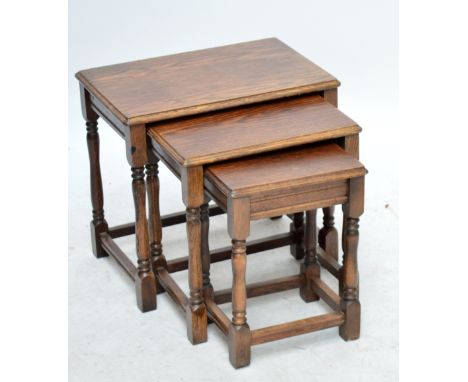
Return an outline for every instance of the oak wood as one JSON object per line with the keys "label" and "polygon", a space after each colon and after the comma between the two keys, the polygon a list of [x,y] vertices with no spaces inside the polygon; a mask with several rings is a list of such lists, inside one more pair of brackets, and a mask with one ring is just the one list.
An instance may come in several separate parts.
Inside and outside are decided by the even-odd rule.
{"label": "oak wood", "polygon": [[[277,248],[289,245],[295,241],[295,237],[289,233],[283,233],[247,242],[247,255],[256,253],[271,249]],[[210,251],[210,263],[214,263],[230,259],[231,255],[232,247],[228,246]],[[176,259],[168,260],[167,264],[167,268],[170,273],[181,271],[188,268],[188,256],[182,257]]]}
{"label": "oak wood", "polygon": [[[187,206],[187,233],[189,252],[189,256],[188,273],[190,294],[189,301],[189,309],[187,309],[187,335],[192,344],[198,344],[207,341],[207,315],[206,308],[203,301],[202,289],[203,285],[202,268],[200,207],[199,206],[193,207]],[[186,198],[190,201],[192,196],[196,200],[200,199],[198,195],[193,195]]]}
{"label": "oak wood", "polygon": [[155,270],[161,267],[166,268],[167,266],[166,260],[163,254],[162,237],[162,227],[159,206],[159,187],[158,166],[158,160],[153,158],[152,162],[146,165],[146,177],[149,211],[148,216],[150,244],[150,251],[153,270]]}
{"label": "oak wood", "polygon": [[247,292],[245,279],[246,267],[246,251],[245,240],[241,240],[234,238],[232,240],[232,260],[231,258],[233,272],[232,291],[232,312],[233,316],[232,321],[234,325],[239,326],[246,324],[246,310]]}
{"label": "oak wood", "polygon": [[[113,238],[117,238],[134,234],[135,232],[135,223],[133,222],[131,223],[126,223],[121,225],[110,227],[108,231],[110,236]],[[168,214],[161,216],[161,223],[162,227],[166,227],[179,224],[186,222],[186,211]],[[209,209],[209,216],[216,216],[220,215],[225,214],[224,210],[223,210],[217,206],[210,206]]]}
{"label": "oak wood", "polygon": [[340,278],[341,267],[337,260],[333,257],[327,254],[321,247],[317,248],[317,253],[321,266],[323,267],[334,276],[338,279]]}
{"label": "oak wood", "polygon": [[297,238],[297,242],[290,246],[290,252],[293,257],[298,260],[303,259],[305,252],[303,240],[304,230],[304,214],[301,210],[301,212],[293,214],[293,221],[290,225],[290,232],[295,234]]}
{"label": "oak wood", "polygon": [[213,300],[209,298],[205,300],[209,318],[212,319],[215,324],[220,328],[224,335],[228,336],[229,327],[231,326],[231,322],[228,317],[218,306]]}
{"label": "oak wood", "polygon": [[[265,154],[209,166],[205,172],[205,177],[222,191],[224,195],[237,198],[244,197],[282,190],[287,190],[295,186],[318,184],[342,180],[365,175],[366,171],[363,165],[349,154],[345,153],[337,144],[323,144],[292,150],[288,150],[270,154]],[[242,176],[239,176],[239,171],[242,171]]]}
{"label": "oak wood", "polygon": [[142,124],[136,125],[131,128],[126,128],[125,137],[127,160],[131,167],[141,167],[145,166],[148,162],[147,138],[146,133],[146,126]]}
{"label": "oak wood", "polygon": [[261,40],[124,63],[85,70],[78,72],[76,77],[84,87],[122,122],[129,125],[144,123],[248,104],[339,87],[339,82],[332,76],[275,38]]}
{"label": "oak wood", "polygon": [[237,325],[231,324],[229,328],[228,337],[229,358],[231,364],[234,368],[238,368],[247,366],[250,364],[251,352],[251,332],[249,327],[247,323],[241,325]]}
{"label": "oak wood", "polygon": [[109,256],[103,248],[100,242],[99,237],[100,234],[108,231],[108,225],[105,219],[103,206],[104,202],[102,182],[100,166],[99,147],[99,137],[97,125],[97,119],[88,119],[86,123],[87,129],[87,143],[90,167],[90,190],[92,206],[92,216],[93,218],[90,224],[91,232],[91,238],[93,253],[98,258]]}
{"label": "oak wood", "polygon": [[[247,298],[257,297],[260,296],[275,293],[292,289],[297,288],[303,283],[303,277],[298,275],[294,275],[256,283],[246,285],[246,294]],[[226,303],[232,301],[232,288],[227,288],[229,289],[218,290],[214,292],[214,300],[217,304],[221,304]]]}
{"label": "oak wood", "polygon": [[156,280],[151,265],[151,261],[149,245],[148,226],[146,215],[146,190],[144,178],[144,167],[132,167],[132,187],[135,211],[136,239],[136,248],[138,260],[137,275],[135,282],[137,297],[137,304],[141,311],[145,312],[156,309]]}
{"label": "oak wood", "polygon": [[320,277],[320,266],[318,262],[317,251],[317,238],[316,215],[316,210],[308,210],[306,213],[306,221],[304,245],[305,245],[305,256],[300,268],[301,274],[304,278],[304,283],[301,284],[299,292],[302,299],[306,302],[316,301],[320,298],[313,289],[312,280]]}
{"label": "oak wood", "polygon": [[263,152],[356,134],[361,130],[356,123],[318,95],[309,95],[301,97],[281,100],[258,105],[251,105],[201,116],[159,123],[148,129],[150,136],[181,165],[186,166],[201,165]]}
{"label": "oak wood", "polygon": [[334,206],[323,208],[323,227],[319,230],[318,241],[320,246],[331,256],[337,260],[338,258],[338,234],[337,230],[334,225]]}
{"label": "oak wood", "polygon": [[137,268],[127,256],[115,242],[110,235],[106,232],[102,232],[100,235],[100,242],[105,250],[118,262],[129,276],[134,280],[135,280],[137,272]]}
{"label": "oak wood", "polygon": [[340,311],[341,307],[340,302],[340,297],[326,284],[319,278],[312,278],[312,286],[315,292],[324,301],[335,311]]}
{"label": "oak wood", "polygon": [[[357,249],[355,215],[363,212],[363,201],[365,168],[357,159],[334,143],[324,143],[231,161],[207,166],[205,170],[205,190],[221,208],[227,208],[229,234],[233,243],[232,259],[233,281],[232,291],[233,325],[229,328],[228,337],[230,362],[236,368],[248,365],[250,361],[250,349],[252,345],[339,325],[340,335],[347,340],[359,337],[360,308],[357,289]],[[276,216],[279,209],[286,214],[301,212],[305,206],[315,206],[306,210],[306,226],[304,230],[305,257],[301,269],[299,286],[301,297],[307,302],[323,298],[336,312],[331,314],[314,317],[251,331],[247,323],[246,314],[248,291],[245,280],[246,266],[245,240],[249,232],[250,220],[263,216]],[[345,203],[347,227],[344,266],[341,270],[336,259],[322,250],[321,256],[327,261],[327,265],[340,279],[340,299],[330,288],[320,281],[320,268],[317,244],[316,207],[329,207],[338,202]],[[259,289],[257,285],[255,291],[263,294],[289,287],[275,280],[271,284],[264,283]],[[228,302],[227,290],[215,296],[214,301]]]}
{"label": "oak wood", "polygon": [[350,195],[348,203],[344,207],[345,220],[343,265],[341,275],[341,283],[340,287],[341,299],[341,307],[346,317],[344,324],[340,326],[339,333],[345,341],[358,339],[360,335],[360,321],[361,309],[359,299],[359,277],[357,259],[357,254],[359,235],[359,216],[363,213],[364,207],[364,176],[349,180]]}
{"label": "oak wood", "polygon": [[161,267],[157,269],[157,275],[159,281],[163,287],[167,292],[174,302],[184,311],[186,311],[189,305],[188,298],[182,290],[174,280],[166,269]]}
{"label": "oak wood", "polygon": [[340,312],[336,312],[303,319],[282,324],[272,326],[251,331],[251,345],[256,345],[289,337],[303,334],[315,331],[342,325],[344,321],[344,314]]}
{"label": "oak wood", "polygon": [[205,300],[213,295],[213,287],[210,281],[210,261],[211,259],[209,247],[209,219],[208,200],[200,207],[201,233],[201,239],[202,237],[201,246],[202,259],[203,281],[203,293]]}

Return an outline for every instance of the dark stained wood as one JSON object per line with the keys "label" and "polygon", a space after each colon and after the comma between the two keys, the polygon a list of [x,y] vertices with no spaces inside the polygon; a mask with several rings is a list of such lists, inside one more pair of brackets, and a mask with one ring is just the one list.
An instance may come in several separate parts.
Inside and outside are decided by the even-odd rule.
{"label": "dark stained wood", "polygon": [[233,238],[232,243],[232,266],[233,272],[232,295],[232,302],[233,316],[232,321],[234,325],[240,326],[246,324],[246,310],[247,292],[245,280],[246,266],[246,251],[245,240],[240,240]]}
{"label": "dark stained wood", "polygon": [[343,143],[342,147],[356,158],[359,159],[359,135],[357,134],[353,134],[355,135],[350,135],[343,138],[344,143]]}
{"label": "dark stained wood", "polygon": [[359,216],[363,213],[364,207],[364,177],[359,177],[354,179],[350,179],[350,194],[349,201],[345,206],[346,219],[344,223],[346,228],[344,237],[345,245],[341,278],[341,308],[347,318],[339,330],[340,335],[345,341],[358,339],[360,335],[360,317],[361,311],[359,299],[359,278],[357,260],[357,254],[359,235]]}
{"label": "dark stained wood", "polygon": [[189,115],[236,106],[329,89],[339,87],[339,82],[332,76],[275,38],[261,40],[189,52],[84,70],[77,73],[76,77],[92,95],[108,108],[122,122],[130,125]]}
{"label": "dark stained wood", "polygon": [[[135,232],[135,223],[133,222],[131,223],[127,223],[109,228],[109,233],[112,238],[117,238],[134,234]],[[161,224],[163,228],[174,225],[181,224],[186,222],[186,213],[185,211],[179,212],[165,215],[161,216]],[[222,209],[217,206],[210,206],[209,209],[209,217],[220,215],[225,213]]]}
{"label": "dark stained wood", "polygon": [[285,338],[312,332],[341,325],[344,321],[344,314],[340,312],[336,312],[303,319],[282,324],[272,326],[251,331],[251,337],[252,335],[251,344],[252,346]]}
{"label": "dark stained wood", "polygon": [[247,323],[241,325],[237,325],[231,324],[229,328],[228,335],[228,339],[229,357],[231,365],[235,368],[239,368],[247,366],[250,364],[251,352],[251,332],[249,327]]}
{"label": "dark stained wood", "polygon": [[305,241],[304,239],[305,251],[304,260],[300,268],[301,275],[304,277],[304,283],[301,284],[300,289],[300,297],[306,302],[316,301],[320,298],[315,292],[313,288],[312,279],[320,277],[320,266],[318,262],[317,251],[317,238],[316,215],[316,210],[308,210],[306,214]]}
{"label": "dark stained wood", "polygon": [[[324,216],[323,221],[324,225],[319,231],[318,239],[319,245],[327,251],[329,255],[330,255],[336,259],[338,259],[338,233],[334,225],[334,206],[330,206],[323,209]],[[323,96],[326,101],[330,103],[336,107],[338,107],[338,95],[337,89],[330,89],[323,92]],[[347,150],[347,136],[338,140],[338,142],[343,144],[342,146],[347,152],[354,153]],[[359,158],[355,156],[357,159]]]}
{"label": "dark stained wood", "polygon": [[[289,276],[272,280],[255,283],[246,286],[247,299],[248,298],[256,297],[260,296],[279,292],[297,288],[303,283],[303,277],[297,275]],[[232,301],[232,289],[232,288],[215,291],[214,296],[214,300],[217,304],[221,304],[226,303]]]}
{"label": "dark stained wood", "polygon": [[115,242],[110,235],[106,232],[102,232],[100,235],[100,241],[103,247],[106,251],[108,253],[120,264],[125,271],[131,278],[133,280],[135,280],[137,272],[137,268],[127,256]]}
{"label": "dark stained wood", "polygon": [[153,271],[161,267],[166,268],[166,260],[163,254],[162,239],[162,227],[159,206],[159,189],[158,164],[157,159],[152,158],[152,162],[146,165],[146,177],[149,211],[148,215],[150,244],[150,251],[152,262]]}
{"label": "dark stained wood", "polygon": [[151,137],[181,165],[186,166],[202,165],[243,156],[321,141],[359,133],[361,129],[356,123],[318,95],[310,95],[297,98],[281,100],[264,104],[247,106],[235,109],[180,120],[168,121],[154,125],[148,131]]}
{"label": "dark stained wood", "polygon": [[[284,151],[272,154],[266,154],[213,165],[208,167],[205,173],[205,177],[218,187],[224,194],[236,198],[273,192],[279,190],[287,190],[295,186],[317,184],[337,181],[365,175],[366,171],[363,165],[356,159],[346,153],[337,144],[323,144],[314,146]],[[242,169],[242,176],[239,176],[239,169]]]}
{"label": "dark stained wood", "polygon": [[[253,240],[247,243],[247,255],[285,246],[289,245],[295,241],[295,237],[289,233],[285,233],[267,237],[261,239]],[[231,255],[232,247],[228,246],[210,251],[210,263],[214,263],[230,259]],[[188,268],[188,257],[182,257],[167,261],[167,268],[170,273],[181,271]]]}
{"label": "dark stained wood", "polygon": [[98,258],[109,256],[103,248],[100,242],[99,237],[100,234],[108,231],[108,225],[104,217],[104,213],[103,204],[104,204],[102,183],[100,166],[99,147],[99,138],[97,124],[97,120],[87,120],[86,124],[87,136],[87,142],[90,165],[90,188],[92,207],[92,214],[93,218],[90,224],[91,232],[91,238],[93,253]]}
{"label": "dark stained wood", "polygon": [[303,240],[304,236],[304,214],[301,210],[301,212],[293,214],[293,221],[290,225],[290,232],[295,234],[297,239],[295,243],[290,246],[290,252],[293,257],[298,260],[303,259],[305,252]]}
{"label": "dark stained wood", "polygon": [[141,311],[145,312],[156,309],[156,280],[151,265],[151,260],[149,247],[148,226],[146,215],[146,190],[144,178],[144,168],[140,167],[136,168],[132,166],[132,188],[135,208],[136,234],[136,248],[138,260],[137,275],[135,281],[137,297],[137,304]]}
{"label": "dark stained wood", "polygon": [[205,301],[209,317],[220,329],[224,335],[228,336],[229,327],[231,326],[231,322],[224,312],[220,309],[214,301],[210,299],[206,299]]}
{"label": "dark stained wood", "polygon": [[312,286],[314,290],[320,298],[328,304],[332,309],[336,311],[340,311],[341,309],[340,301],[340,297],[326,284],[319,278],[312,278]]}
{"label": "dark stained wood", "polygon": [[213,287],[210,281],[210,259],[211,261],[209,246],[209,218],[208,201],[202,205],[200,210],[201,230],[201,235],[202,239],[201,246],[202,259],[203,281],[203,294],[205,299],[211,297],[213,293]]}
{"label": "dark stained wood", "polygon": [[[203,285],[202,273],[201,242],[201,233],[200,206],[194,207],[187,206],[187,232],[189,251],[189,262],[188,266],[189,272],[189,286],[190,290],[189,305],[187,311],[187,335],[192,344],[196,344],[206,342],[207,338],[207,314],[203,299],[202,289]],[[190,193],[188,193],[188,198],[190,198]]]}
{"label": "dark stained wood", "polygon": [[[208,166],[205,170],[205,190],[219,206],[227,206],[228,231],[232,239],[232,265],[233,275],[232,298],[233,319],[228,334],[230,362],[236,368],[249,365],[251,346],[262,343],[339,325],[340,335],[347,340],[359,337],[360,309],[358,298],[357,267],[357,217],[363,210],[365,168],[357,159],[332,142],[296,149],[272,153]],[[304,231],[305,256],[299,277],[287,281],[275,280],[248,288],[245,281],[246,263],[245,240],[250,230],[250,220],[257,218],[260,211],[263,216],[276,216],[280,205],[284,214],[297,213],[303,210],[306,201],[318,208],[329,207],[333,197],[345,204],[346,229],[345,264],[341,270],[336,259],[322,250],[320,254],[317,245],[316,209],[306,209],[306,225]],[[299,286],[301,298],[307,302],[321,298],[336,312],[328,314],[250,331],[246,317],[247,293],[265,294],[289,288],[291,282]],[[340,278],[340,298],[330,288],[320,280],[320,266],[319,259],[323,259],[329,269]],[[211,303],[229,301],[229,290],[216,293]]]}
{"label": "dark stained wood", "polygon": [[162,268],[157,268],[157,276],[160,283],[167,292],[174,302],[185,312],[189,304],[187,296],[185,294],[167,271],[166,269]]}
{"label": "dark stained wood", "polygon": [[146,126],[141,124],[140,125],[136,125],[131,128],[126,128],[125,137],[127,160],[131,167],[141,167],[145,166],[148,162],[147,138],[146,133]]}
{"label": "dark stained wood", "polygon": [[319,230],[318,240],[319,244],[327,253],[329,255],[338,260],[338,233],[334,225],[334,206],[323,208],[323,227]]}
{"label": "dark stained wood", "polygon": [[317,247],[317,253],[321,266],[323,267],[334,276],[338,279],[340,278],[341,267],[337,260],[333,257],[329,255],[319,247],[318,249]]}

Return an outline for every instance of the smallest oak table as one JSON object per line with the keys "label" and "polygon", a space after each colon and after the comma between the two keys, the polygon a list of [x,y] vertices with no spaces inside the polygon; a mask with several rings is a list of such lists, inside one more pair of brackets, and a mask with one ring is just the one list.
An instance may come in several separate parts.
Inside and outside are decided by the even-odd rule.
{"label": "smallest oak table", "polygon": [[[335,119],[332,124],[325,110],[337,105],[338,80],[275,38],[255,41],[84,70],[75,74],[80,83],[82,113],[87,125],[87,139],[90,163],[91,195],[93,218],[91,225],[93,252],[98,257],[112,255],[135,281],[138,307],[145,312],[156,308],[156,280],[153,269],[164,268],[166,263],[162,251],[161,239],[163,226],[187,221],[189,253],[188,259],[190,295],[187,305],[188,333],[193,344],[206,340],[206,311],[201,290],[201,206],[205,204],[203,189],[203,166],[208,163],[327,139],[338,139],[342,147],[358,156],[358,126],[345,117],[334,112]],[[127,160],[131,167],[136,222],[110,228],[104,217],[104,202],[99,157],[99,139],[96,122],[100,116],[125,140]],[[160,157],[181,179],[186,213],[159,218],[159,196],[158,164]],[[137,268],[112,239],[135,232],[138,263]],[[322,111],[323,123],[306,132],[292,121],[307,118],[312,106],[317,114]],[[337,236],[333,225],[333,209],[325,212],[325,232]],[[279,119],[272,138],[268,126],[262,124],[262,115]],[[246,112],[259,122],[251,126],[241,125]],[[146,190],[148,194],[150,216],[149,223],[146,214]],[[239,123],[236,136],[231,130],[233,120]],[[198,124],[213,121],[202,133]],[[186,139],[196,139],[197,144],[191,143]],[[199,145],[199,151],[189,151]]]}

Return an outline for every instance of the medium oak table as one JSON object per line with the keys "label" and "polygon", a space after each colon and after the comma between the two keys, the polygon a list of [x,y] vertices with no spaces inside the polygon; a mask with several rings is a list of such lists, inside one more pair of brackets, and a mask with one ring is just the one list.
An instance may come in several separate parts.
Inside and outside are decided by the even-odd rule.
{"label": "medium oak table", "polygon": [[[135,281],[138,307],[144,312],[156,308],[156,279],[152,269],[158,270],[159,283],[174,286],[167,272],[189,268],[190,297],[187,302],[178,287],[166,288],[172,297],[186,307],[189,338],[194,343],[206,341],[206,310],[203,302],[201,273],[202,229],[208,213],[212,215],[223,213],[215,207],[208,211],[203,190],[203,166],[208,163],[328,139],[335,139],[348,151],[358,155],[358,127],[335,109],[334,120],[330,120],[327,110],[333,110],[337,103],[337,89],[339,82],[332,76],[275,38],[262,40],[79,71],[76,76],[80,83],[82,111],[87,127],[87,138],[90,163],[91,193],[93,216],[91,224],[93,251],[97,257],[112,255]],[[99,139],[96,122],[100,116],[126,141],[126,155],[131,168],[136,222],[110,228],[104,217],[102,184],[99,159]],[[186,212],[159,217],[157,163],[160,158],[181,178]],[[189,257],[167,263],[162,254],[161,236],[162,227],[187,221]],[[112,239],[135,232],[138,261],[137,268]],[[336,240],[336,231],[333,225],[333,209],[326,209],[324,219],[324,228],[320,231],[323,242],[330,236],[330,248]],[[320,125],[305,130],[299,121],[309,118],[312,114],[320,119]],[[230,257],[230,252],[227,248],[212,252],[212,259],[219,261]],[[291,235],[276,239],[276,247],[292,242]],[[277,117],[278,127],[271,133],[268,122]],[[252,252],[267,248],[263,243],[252,243]],[[146,190],[148,194],[150,216],[149,223],[146,214]],[[300,231],[301,219],[295,215],[295,227]],[[256,124],[247,126],[245,121],[250,119]],[[271,239],[269,249],[275,244]]]}

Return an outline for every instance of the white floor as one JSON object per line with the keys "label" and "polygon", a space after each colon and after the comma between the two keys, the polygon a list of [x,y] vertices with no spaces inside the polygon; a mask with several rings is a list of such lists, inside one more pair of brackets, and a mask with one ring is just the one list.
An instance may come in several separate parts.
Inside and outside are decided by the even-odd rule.
{"label": "white floor", "polygon": [[[76,112],[71,121],[70,139],[69,216],[69,365],[70,381],[84,382],[125,381],[218,381],[223,378],[227,381],[294,381],[306,378],[310,381],[396,381],[398,376],[398,221],[396,162],[393,143],[382,134],[391,127],[379,125],[379,129],[365,129],[361,139],[361,157],[369,170],[366,186],[366,210],[361,220],[359,257],[360,275],[360,295],[362,307],[362,332],[360,340],[346,343],[339,336],[335,328],[253,347],[251,366],[236,371],[229,364],[226,341],[215,326],[209,326],[209,342],[193,347],[187,340],[183,316],[166,294],[158,295],[158,310],[143,314],[136,308],[133,284],[112,258],[96,259],[91,252],[89,234],[90,207],[87,156],[83,124]],[[133,220],[133,210],[129,169],[124,156],[124,143],[103,121],[101,127],[101,151],[105,196],[106,219],[112,226]],[[304,317],[328,311],[322,302],[306,304],[299,298],[296,290],[248,300],[248,318],[251,329]],[[298,273],[299,264],[289,255],[288,247],[248,256],[248,282]],[[161,171],[161,204],[163,214],[182,210],[179,181],[162,166]],[[168,259],[186,255],[185,226],[179,225],[164,230],[164,250]],[[289,219],[284,217],[278,221],[260,221],[252,224],[252,238],[283,232],[289,229]],[[229,245],[224,215],[211,219],[210,246],[214,248]],[[229,287],[232,278],[229,261],[212,265],[212,278],[215,288]],[[376,125],[377,115],[374,120],[366,110],[355,107],[352,116],[367,126]],[[132,236],[118,240],[123,248],[134,255],[134,241]],[[186,272],[180,272],[174,275],[187,291]],[[333,280],[325,271],[322,276],[333,285]],[[337,225],[341,226],[340,212],[337,208]],[[226,304],[223,309],[230,315],[230,305]]]}

